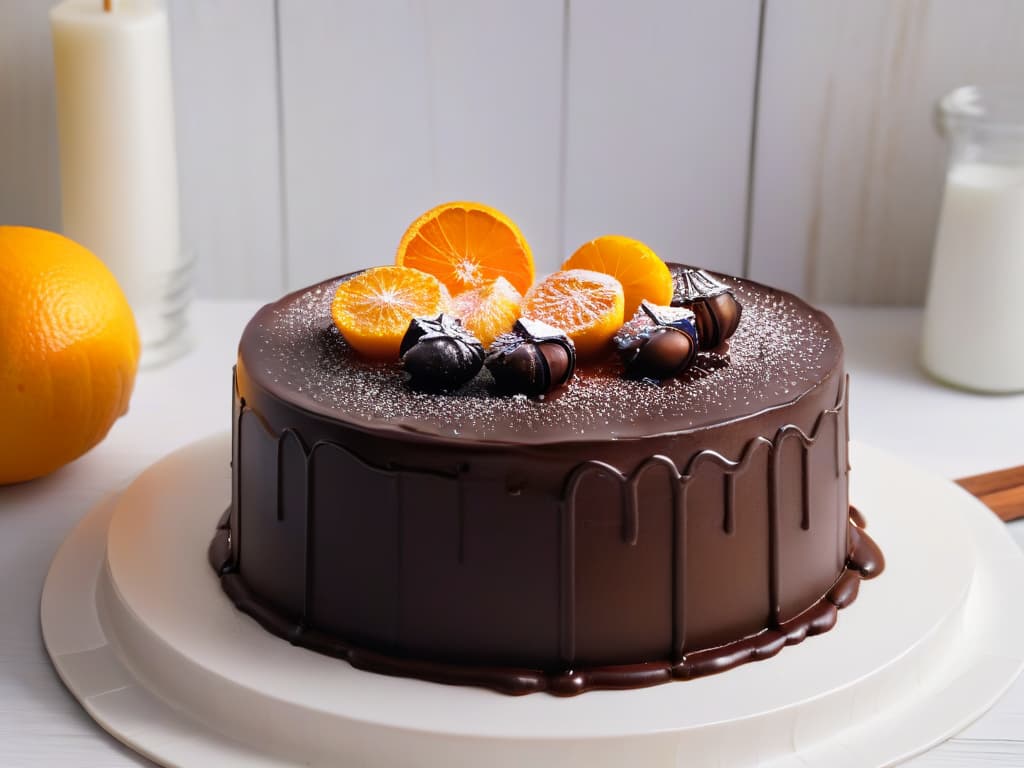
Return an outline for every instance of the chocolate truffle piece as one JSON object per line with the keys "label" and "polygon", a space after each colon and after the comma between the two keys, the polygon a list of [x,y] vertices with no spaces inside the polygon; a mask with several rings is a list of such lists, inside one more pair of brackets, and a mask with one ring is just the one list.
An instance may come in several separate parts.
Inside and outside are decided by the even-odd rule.
{"label": "chocolate truffle piece", "polygon": [[635,314],[615,335],[614,342],[618,350],[628,377],[660,381],[680,374],[693,364],[698,350],[698,333],[695,326],[695,315],[691,310],[679,307],[659,307],[644,300]]}
{"label": "chocolate truffle piece", "polygon": [[703,270],[689,267],[672,267],[672,273],[674,286],[672,306],[688,308],[694,312],[701,350],[712,350],[722,345],[737,329],[742,313],[742,307],[736,299],[732,289]]}
{"label": "chocolate truffle piece", "polygon": [[456,389],[473,378],[482,368],[484,357],[484,348],[475,336],[463,327],[460,320],[442,313],[436,319],[420,318],[413,319],[401,343],[400,354],[403,365],[410,376],[409,385],[415,389],[430,392],[441,392]]}
{"label": "chocolate truffle piece", "polygon": [[485,364],[494,378],[496,391],[508,394],[524,394],[534,397],[545,394],[566,384],[572,376],[575,369],[575,348],[568,336],[558,329],[539,321],[521,318],[516,322],[512,332],[499,336],[488,349]]}

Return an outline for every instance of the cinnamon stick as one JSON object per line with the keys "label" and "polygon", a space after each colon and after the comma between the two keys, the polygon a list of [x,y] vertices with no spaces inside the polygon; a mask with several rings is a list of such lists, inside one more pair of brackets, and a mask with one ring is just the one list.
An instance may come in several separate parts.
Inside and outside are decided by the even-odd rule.
{"label": "cinnamon stick", "polygon": [[1024,517],[1024,465],[1010,468],[959,479],[957,483],[988,506],[1004,521],[1009,521]]}

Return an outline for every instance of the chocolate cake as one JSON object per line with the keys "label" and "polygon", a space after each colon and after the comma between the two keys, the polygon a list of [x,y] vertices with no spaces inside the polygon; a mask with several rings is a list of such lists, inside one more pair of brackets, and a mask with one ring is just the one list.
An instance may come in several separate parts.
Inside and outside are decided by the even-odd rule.
{"label": "chocolate cake", "polygon": [[358,668],[449,683],[482,685],[513,695],[541,691],[570,696],[590,689],[638,687],[728,670],[833,627],[838,610],[856,597],[860,580],[880,572],[883,558],[847,501],[847,386],[841,341],[830,318],[791,295],[755,283],[721,276],[744,310],[726,353],[702,351],[687,372],[659,384],[624,375],[612,365],[578,367],[569,385],[545,397],[499,396],[486,369],[457,391],[438,394],[413,391],[399,366],[365,362],[354,355],[330,320],[330,305],[339,277],[294,293],[259,310],[243,332],[235,372],[231,505],[211,543],[210,558],[231,601],[270,631],[298,645],[343,658]]}

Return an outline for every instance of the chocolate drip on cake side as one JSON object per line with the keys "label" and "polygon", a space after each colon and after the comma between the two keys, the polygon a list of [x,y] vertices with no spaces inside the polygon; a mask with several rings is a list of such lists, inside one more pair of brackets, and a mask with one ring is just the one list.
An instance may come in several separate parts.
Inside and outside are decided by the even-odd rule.
{"label": "chocolate drip on cake side", "polygon": [[[363,648],[322,632],[297,626],[264,605],[232,570],[221,574],[223,588],[237,608],[249,614],[267,630],[298,645],[345,660],[357,668],[377,673],[418,678],[439,683],[486,687],[507,695],[521,695],[546,691],[558,696],[573,696],[587,691],[640,688],[676,680],[686,680],[727,671],[748,662],[771,658],[788,645],[798,644],[808,637],[828,631],[836,624],[838,610],[847,607],[856,599],[860,582],[877,576],[884,570],[884,558],[879,547],[860,526],[854,524],[856,510],[851,508],[850,532],[853,543],[847,567],[826,595],[799,615],[775,628],[713,648],[693,652],[677,660],[593,667],[550,674],[538,669],[475,665],[462,665],[396,656]],[[211,546],[211,559],[214,555],[216,540]]]}
{"label": "chocolate drip on cake side", "polygon": [[[464,466],[455,467],[450,474],[407,470],[391,466],[379,467],[368,462],[346,447],[327,441],[319,441],[309,446],[294,429],[289,428],[276,435],[263,417],[240,399],[239,415],[236,421],[233,443],[238,444],[249,427],[244,416],[255,420],[255,426],[274,447],[274,465],[278,471],[273,492],[274,523],[281,528],[302,522],[301,532],[303,557],[302,609],[296,624],[285,632],[274,631],[299,644],[306,644],[297,638],[310,632],[313,625],[313,602],[318,589],[315,547],[318,515],[335,510],[317,509],[313,490],[317,481],[317,455],[324,451],[334,451],[344,456],[346,461],[379,478],[392,488],[397,499],[394,538],[398,574],[397,583],[402,584],[401,573],[404,511],[407,506],[404,485],[412,478],[425,478],[450,483],[457,489],[457,502],[454,512],[457,521],[456,558],[461,563],[464,557],[465,516],[463,494],[458,480]],[[238,573],[241,559],[240,537],[237,533],[236,510],[241,497],[236,490],[236,500],[220,522],[209,552],[210,564],[221,574]],[[286,502],[289,485],[284,482],[282,470],[286,462],[286,452],[290,446],[301,455],[302,493],[301,505]],[[394,636],[400,635],[401,596],[396,600]],[[285,511],[288,506],[302,506],[305,515],[298,517]],[[239,466],[234,474],[240,476],[243,469]],[[250,602],[257,602],[256,597],[250,594]]]}
{"label": "chocolate drip on cake side", "polygon": [[[311,605],[316,591],[313,541],[315,537],[317,512],[312,501],[317,451],[331,448],[393,486],[399,502],[395,534],[396,566],[402,569],[403,480],[421,473],[393,467],[376,467],[344,447],[319,441],[309,448],[299,436],[286,430],[275,437],[264,419],[253,413],[260,428],[276,446],[275,466],[282,467],[282,447],[290,443],[300,449],[305,460],[304,593],[302,616],[291,621],[264,603],[239,577],[238,528],[231,539],[234,510],[211,544],[210,555],[214,568],[225,569],[224,586],[235,602],[273,632],[295,643],[348,659],[355,665],[387,673],[412,675],[441,681],[484,685],[513,694],[542,690],[566,696],[595,688],[639,687],[674,678],[684,679],[727,669],[750,660],[771,656],[783,646],[829,628],[835,620],[834,608],[845,606],[854,598],[860,579],[875,576],[882,568],[881,553],[859,525],[852,525],[850,534],[840,525],[844,561],[849,563],[827,596],[798,616],[782,622],[778,593],[779,566],[777,497],[779,490],[778,461],[784,442],[795,438],[801,447],[801,530],[811,530],[807,452],[816,444],[827,420],[835,422],[835,471],[837,478],[845,471],[840,452],[846,436],[838,430],[847,394],[844,380],[835,406],[820,413],[809,435],[791,424],[779,429],[772,441],[760,436],[750,441],[737,461],[710,450],[698,452],[681,471],[668,456],[652,455],[628,475],[607,463],[590,459],[577,466],[567,479],[561,501],[560,654],[566,672],[452,664],[413,659],[362,649],[321,631],[311,623]],[[575,668],[576,496],[585,479],[594,474],[612,478],[619,484],[621,512],[619,535],[622,547],[636,547],[643,523],[638,496],[639,481],[650,472],[661,473],[670,484],[672,515],[672,658],[659,663]],[[736,479],[745,473],[763,447],[767,450],[770,541],[770,594],[772,625],[764,632],[708,650],[686,651],[687,619],[685,611],[688,489],[704,465],[715,465],[723,472],[721,534],[731,537],[736,529],[734,504]],[[458,466],[449,474],[429,473],[435,478],[456,483],[456,558],[460,564],[466,559],[464,485],[458,480],[465,467]],[[239,400],[236,441],[241,439],[247,407]],[[399,595],[395,609],[394,637],[401,635],[402,599]],[[278,509],[276,521],[283,524],[288,516]],[[233,507],[240,501],[237,488]]]}
{"label": "chocolate drip on cake side", "polygon": [[232,476],[230,505],[219,521],[214,539],[211,543],[208,554],[210,563],[218,575],[237,570],[240,532],[240,521],[238,511],[240,507],[240,461],[241,419],[245,406],[245,400],[238,395],[237,378],[233,369],[232,376],[232,447],[231,460]]}
{"label": "chocolate drip on cake side", "polygon": [[846,440],[839,430],[839,415],[844,412],[849,379],[845,377],[835,406],[820,413],[809,435],[795,425],[787,425],[779,429],[772,441],[760,436],[749,442],[740,459],[733,461],[712,450],[702,451],[692,458],[681,473],[669,457],[661,455],[649,457],[629,475],[604,462],[588,461],[577,466],[568,478],[562,500],[561,554],[561,658],[570,669],[575,661],[575,644],[576,500],[578,490],[585,477],[591,474],[613,478],[619,483],[623,505],[622,537],[624,545],[635,545],[639,535],[640,520],[638,486],[642,478],[654,467],[664,468],[670,483],[673,506],[673,544],[672,645],[676,659],[684,658],[686,643],[686,623],[685,608],[686,568],[687,490],[702,464],[715,464],[722,468],[724,509],[723,532],[729,536],[734,530],[733,490],[736,476],[746,471],[756,451],[763,447],[769,451],[769,587],[771,616],[775,627],[782,627],[779,591],[780,574],[778,497],[781,447],[787,439],[797,439],[801,447],[801,530],[810,531],[810,500],[809,449],[817,443],[827,419],[835,422],[835,474],[837,478],[844,470],[841,465],[839,444]]}

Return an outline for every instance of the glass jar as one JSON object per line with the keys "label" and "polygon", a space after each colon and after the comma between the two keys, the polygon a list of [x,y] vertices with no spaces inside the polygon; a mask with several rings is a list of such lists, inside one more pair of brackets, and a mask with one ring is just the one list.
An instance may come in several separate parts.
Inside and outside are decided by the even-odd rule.
{"label": "glass jar", "polygon": [[968,86],[954,90],[939,102],[937,114],[939,128],[949,141],[949,156],[944,195],[935,244],[923,329],[922,362],[926,370],[943,382],[968,389],[987,392],[1024,392],[1024,179],[1024,92],[989,90]]}

